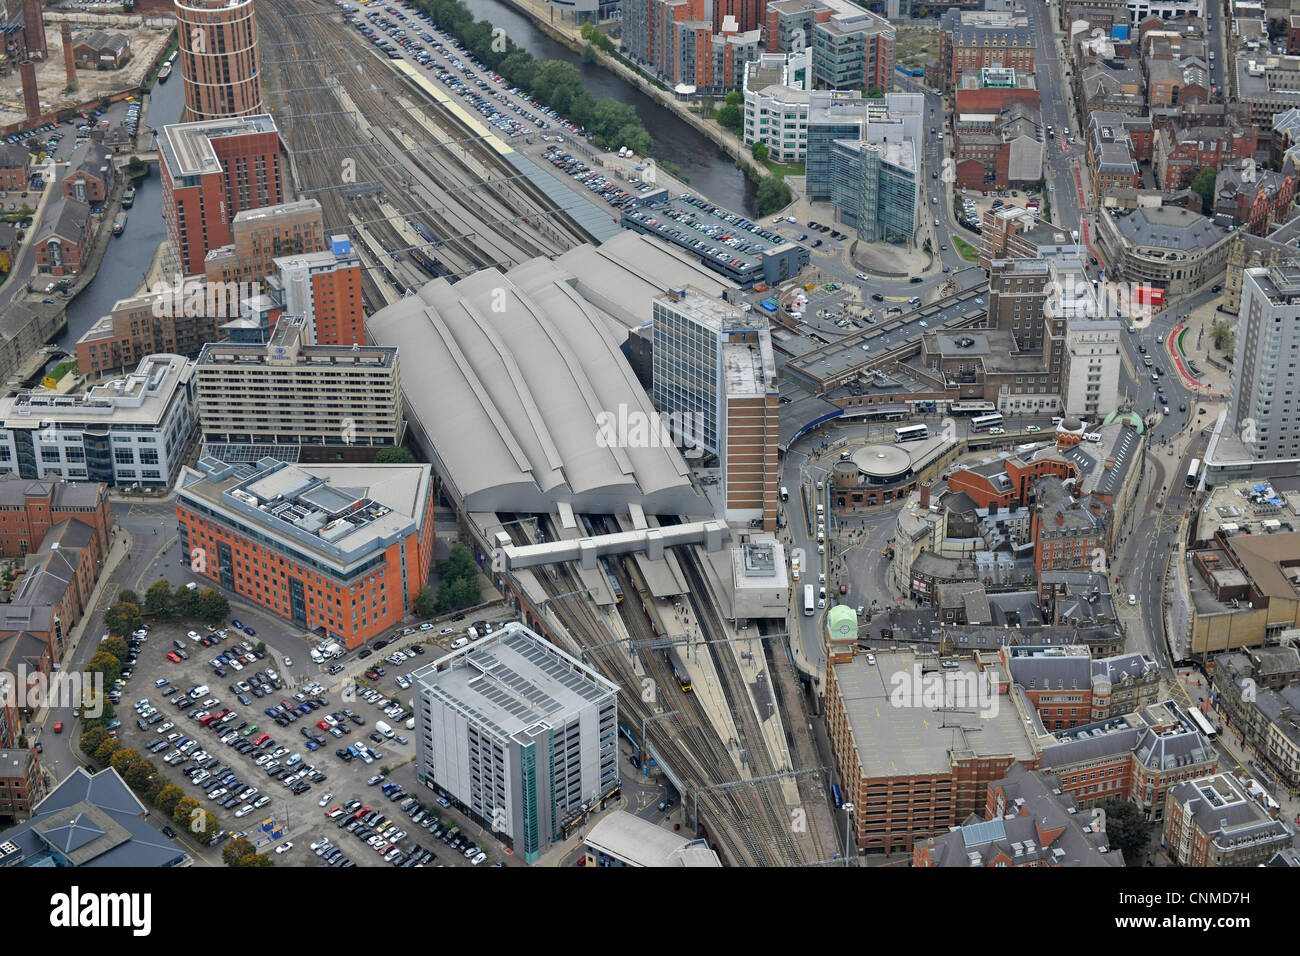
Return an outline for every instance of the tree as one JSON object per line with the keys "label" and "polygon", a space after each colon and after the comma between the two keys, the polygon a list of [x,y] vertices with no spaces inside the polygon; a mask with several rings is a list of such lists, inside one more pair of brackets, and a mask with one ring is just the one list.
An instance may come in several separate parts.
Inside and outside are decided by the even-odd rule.
{"label": "tree", "polygon": [[259,640],[255,646],[256,651],[260,654],[264,654],[266,649],[265,642]]}
{"label": "tree", "polygon": [[434,615],[437,610],[437,604],[436,599],[431,589],[427,584],[420,588],[414,603],[414,611],[417,616],[426,618]]}
{"label": "tree", "polygon": [[594,47],[590,42],[583,46],[582,55],[582,60],[585,65],[593,65],[597,63],[597,55]]}
{"label": "tree", "polygon": [[103,741],[97,749],[94,755],[96,760],[100,763],[107,763],[111,758],[122,746],[120,742],[116,739],[109,737]]}
{"label": "tree", "polygon": [[877,85],[873,85],[868,90],[866,94],[868,98],[883,98],[884,93],[881,87]]}
{"label": "tree", "polygon": [[769,153],[768,147],[763,142],[755,142],[751,149],[752,156],[757,160],[761,162],[767,160]]}
{"label": "tree", "polygon": [[122,662],[128,655],[128,646],[126,641],[120,637],[111,637],[106,641],[102,641],[97,649],[111,655]]}
{"label": "tree", "polygon": [[1105,812],[1105,830],[1108,838],[1109,846],[1122,850],[1127,866],[1141,866],[1149,845],[1152,825],[1137,805],[1125,800],[1110,800],[1103,804],[1102,808]]}
{"label": "tree", "polygon": [[743,95],[738,91],[733,90],[727,93],[724,98],[724,105],[740,107],[743,103]]}
{"label": "tree", "polygon": [[411,452],[403,446],[398,446],[391,448],[386,448],[382,450],[376,455],[375,462],[380,464],[397,463],[413,463],[415,459]]}
{"label": "tree", "polygon": [[103,674],[106,685],[111,685],[120,677],[121,665],[119,660],[109,653],[97,650],[85,667],[88,672],[98,672]]}
{"label": "tree", "polygon": [[105,626],[111,634],[120,635],[129,634],[138,629],[143,620],[139,606],[133,603],[119,602],[106,611],[104,617]]}
{"label": "tree", "polygon": [[221,828],[220,820],[210,811],[204,811],[201,818],[200,829],[195,832],[191,826],[192,831],[203,836],[207,840],[214,838]]}
{"label": "tree", "polygon": [[153,772],[147,782],[141,789],[142,797],[148,802],[153,803],[156,807],[156,800],[163,790],[170,786],[166,778],[159,774]]}
{"label": "tree", "polygon": [[165,816],[172,817],[176,806],[184,796],[184,792],[179,786],[168,784],[161,789],[154,799],[154,806]]}
{"label": "tree", "polygon": [[1216,187],[1217,171],[1212,167],[1204,167],[1193,179],[1190,188],[1202,197],[1202,212],[1208,214],[1213,213],[1215,185]]}
{"label": "tree", "polygon": [[789,187],[780,179],[769,174],[760,181],[755,198],[755,202],[760,215],[767,215],[788,205],[791,201],[791,193]]}
{"label": "tree", "polygon": [[127,784],[135,791],[144,792],[151,781],[158,778],[154,767],[151,762],[141,759],[130,765],[123,773],[123,777]]}
{"label": "tree", "polygon": [[222,860],[228,866],[243,865],[242,861],[245,857],[256,855],[256,848],[246,837],[240,837],[229,842],[222,850]]}
{"label": "tree", "polygon": [[199,619],[209,624],[214,624],[223,619],[229,614],[230,608],[227,598],[217,590],[209,588],[200,592],[197,601],[197,615]]}
{"label": "tree", "polygon": [[478,568],[468,547],[462,543],[458,543],[452,546],[447,559],[439,564],[438,569],[439,576],[443,579],[456,579],[477,576]]}
{"label": "tree", "polygon": [[132,589],[124,589],[119,592],[116,603],[128,603],[137,605],[141,604],[140,599]]}
{"label": "tree", "polygon": [[172,589],[170,583],[164,579],[160,579],[148,588],[145,597],[145,608],[151,614],[157,617],[169,617],[173,611]]}
{"label": "tree", "polygon": [[177,586],[173,592],[172,601],[174,614],[183,618],[194,618],[198,616],[198,588],[191,589],[182,584]]}
{"label": "tree", "polygon": [[443,611],[448,611],[470,606],[478,603],[481,599],[481,590],[477,579],[467,579],[463,578],[449,581],[444,581],[438,592],[438,610]]}
{"label": "tree", "polygon": [[110,739],[107,731],[100,727],[96,727],[86,731],[81,735],[79,743],[80,749],[88,756],[94,756],[105,740]]}
{"label": "tree", "polygon": [[193,811],[202,809],[196,798],[184,797],[176,803],[172,813],[172,820],[178,826],[190,830],[193,817]]}
{"label": "tree", "polygon": [[140,761],[140,755],[138,751],[132,748],[124,747],[117,750],[110,756],[109,761],[110,765],[121,773],[130,765]]}
{"label": "tree", "polygon": [[653,147],[653,142],[648,131],[638,122],[627,124],[619,129],[615,136],[615,141],[625,146],[635,154],[644,155],[648,154]]}
{"label": "tree", "polygon": [[724,127],[733,130],[738,130],[741,125],[743,117],[740,108],[732,104],[728,104],[718,111],[717,118],[718,122]]}

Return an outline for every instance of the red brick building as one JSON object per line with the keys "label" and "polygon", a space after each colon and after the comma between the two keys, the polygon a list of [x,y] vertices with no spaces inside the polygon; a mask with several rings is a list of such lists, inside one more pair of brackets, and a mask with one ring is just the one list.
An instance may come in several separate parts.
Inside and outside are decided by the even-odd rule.
{"label": "red brick building", "polygon": [[1283,173],[1257,168],[1253,160],[1248,160],[1243,164],[1221,169],[1216,178],[1214,212],[1229,215],[1255,236],[1266,236],[1274,223],[1286,221],[1293,203],[1295,188],[1295,168],[1289,164]]}
{"label": "red brick building", "polygon": [[1035,67],[1035,49],[1037,38],[1024,14],[990,11],[965,11],[950,7],[940,20],[939,41],[939,60],[945,90],[955,89],[963,73],[988,68],[1012,68],[1018,73],[1033,74]]}
{"label": "red brick building", "polygon": [[175,0],[174,9],[179,40],[179,66],[184,84],[186,115],[198,121],[240,116],[254,116],[264,113],[261,84],[257,34],[253,0]]}
{"label": "red brick building", "polygon": [[1037,482],[1046,477],[1055,477],[1062,480],[1077,477],[1079,468],[1069,459],[1045,459],[1028,462],[1015,457],[986,466],[954,469],[947,483],[948,489],[953,492],[966,492],[980,509],[996,505],[1002,510],[1020,507],[1028,500],[1030,491]]}
{"label": "red brick building", "polygon": [[92,530],[91,547],[97,559],[102,561],[108,549],[110,532],[113,523],[107,486],[99,483],[23,479],[11,474],[0,477],[0,556],[24,556],[40,543],[55,525],[67,518],[72,518],[88,525]]}
{"label": "red brick building", "polygon": [[1218,169],[1255,157],[1259,132],[1230,114],[1211,122],[1207,116],[1202,122],[1192,123],[1176,122],[1159,130],[1154,145],[1153,165],[1157,183],[1162,190],[1173,191],[1188,188],[1197,174],[1206,167]]}
{"label": "red brick building", "polygon": [[101,204],[106,200],[113,181],[114,170],[111,151],[98,142],[90,141],[77,149],[71,157],[67,172],[61,183],[61,189],[64,196],[91,205]]}
{"label": "red brick building", "polygon": [[163,189],[163,216],[186,277],[205,273],[204,261],[208,252],[231,243],[231,224],[238,212],[284,203],[284,189],[278,128],[269,114],[165,126],[159,139],[160,166]]}
{"label": "red brick building", "polygon": [[0,189],[7,191],[21,191],[26,189],[30,154],[26,148],[20,145],[12,144],[2,144],[0,148]]}
{"label": "red brick building", "polygon": [[45,795],[40,771],[38,755],[35,750],[0,747],[0,818],[16,821],[30,817],[32,809]]}
{"label": "red brick building", "polygon": [[48,209],[42,219],[35,243],[37,272],[54,276],[77,275],[83,270],[92,242],[90,209],[87,205],[74,199],[59,197],[54,208]]}
{"label": "red brick building", "polygon": [[418,592],[428,579],[434,551],[434,490],[430,465],[292,465],[279,462],[248,479],[224,463],[210,468],[201,462],[201,470],[183,469],[176,505],[182,553],[195,557],[194,572],[282,616],[303,630],[319,629],[352,649],[392,627],[409,615]]}
{"label": "red brick building", "polygon": [[286,313],[305,316],[312,331],[312,337],[317,344],[347,346],[366,343],[360,261],[352,252],[350,240],[345,236],[333,236],[330,250],[299,256],[282,257],[275,260],[277,273],[270,281],[271,289],[284,304]]}
{"label": "red brick building", "polygon": [[1035,488],[1037,499],[1032,517],[1031,536],[1035,546],[1035,563],[1037,570],[1094,570],[1100,552],[1104,564],[1104,556],[1110,545],[1113,511],[1111,506],[1095,497],[1079,500],[1072,498],[1059,479],[1050,479],[1039,483]]}

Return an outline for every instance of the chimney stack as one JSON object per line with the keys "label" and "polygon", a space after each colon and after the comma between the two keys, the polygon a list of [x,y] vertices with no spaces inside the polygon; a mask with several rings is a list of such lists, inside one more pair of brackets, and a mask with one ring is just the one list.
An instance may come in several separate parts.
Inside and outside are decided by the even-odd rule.
{"label": "chimney stack", "polygon": [[928,483],[924,483],[920,485],[920,507],[928,510],[930,504],[931,490]]}
{"label": "chimney stack", "polygon": [[78,85],[77,80],[71,29],[69,24],[64,22],[61,33],[68,89],[75,89]]}
{"label": "chimney stack", "polygon": [[36,120],[40,115],[40,107],[36,77],[36,64],[28,58],[20,66],[21,82],[26,116],[28,120]]}
{"label": "chimney stack", "polygon": [[39,0],[23,0],[23,14],[24,40],[29,58],[38,52],[43,60],[47,55],[47,44],[43,20],[43,11]]}
{"label": "chimney stack", "polygon": [[1063,527],[1064,523],[1064,517],[1063,512],[1059,511],[1058,510],[1057,515],[1058,525]]}

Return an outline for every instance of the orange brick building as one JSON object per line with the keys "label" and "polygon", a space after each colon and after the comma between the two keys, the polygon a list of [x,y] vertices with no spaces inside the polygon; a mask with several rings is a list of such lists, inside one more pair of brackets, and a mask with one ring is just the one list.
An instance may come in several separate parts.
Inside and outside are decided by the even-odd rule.
{"label": "orange brick building", "polygon": [[163,215],[172,245],[177,251],[185,277],[204,274],[207,252],[232,243],[231,224],[238,212],[284,203],[284,191],[278,130],[270,114],[165,126],[159,138],[160,169],[163,188]]}
{"label": "orange brick building", "polygon": [[1078,467],[1067,459],[1045,459],[1027,462],[1015,457],[983,466],[955,469],[948,481],[948,489],[953,492],[961,491],[969,494],[979,508],[987,508],[996,503],[1000,509],[1019,507],[1027,501],[1031,487],[1042,478],[1050,476],[1066,479],[1078,477]]}
{"label": "orange brick building", "polygon": [[331,237],[328,251],[278,258],[273,261],[277,271],[268,284],[278,300],[283,303],[286,314],[305,316],[315,344],[348,346],[366,343],[359,257],[354,255],[349,238],[340,235]]}
{"label": "orange brick building", "polygon": [[91,545],[99,561],[107,551],[110,532],[113,524],[107,486],[99,483],[23,479],[11,474],[0,478],[0,556],[21,556],[36,548],[54,526],[65,518],[73,518],[90,526],[93,532]]}
{"label": "orange brick building", "polygon": [[192,572],[290,620],[298,629],[319,631],[354,648],[404,620],[428,575],[434,550],[433,481],[429,464],[300,466],[272,460],[252,466],[200,461],[199,469],[183,469],[176,505],[181,548],[191,558]]}

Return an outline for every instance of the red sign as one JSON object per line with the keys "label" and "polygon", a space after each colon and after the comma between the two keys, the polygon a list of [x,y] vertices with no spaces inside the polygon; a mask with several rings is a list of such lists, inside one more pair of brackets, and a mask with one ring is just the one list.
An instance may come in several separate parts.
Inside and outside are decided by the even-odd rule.
{"label": "red sign", "polygon": [[1144,286],[1138,286],[1134,287],[1135,304],[1140,305],[1150,305],[1157,310],[1163,306],[1164,290],[1156,287]]}

